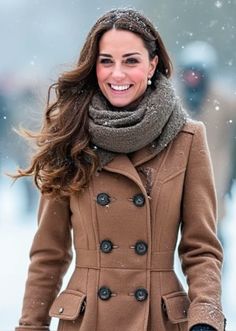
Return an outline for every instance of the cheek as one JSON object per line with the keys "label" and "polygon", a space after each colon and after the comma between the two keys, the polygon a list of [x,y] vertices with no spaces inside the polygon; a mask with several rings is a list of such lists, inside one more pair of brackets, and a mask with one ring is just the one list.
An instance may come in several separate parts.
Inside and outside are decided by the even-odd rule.
{"label": "cheek", "polygon": [[106,78],[108,74],[106,69],[101,67],[102,66],[97,65],[96,68],[96,74],[98,83],[101,82],[103,82]]}
{"label": "cheek", "polygon": [[132,75],[132,79],[137,83],[146,83],[147,79],[148,73],[146,69],[147,68],[140,68],[140,69],[133,71]]}

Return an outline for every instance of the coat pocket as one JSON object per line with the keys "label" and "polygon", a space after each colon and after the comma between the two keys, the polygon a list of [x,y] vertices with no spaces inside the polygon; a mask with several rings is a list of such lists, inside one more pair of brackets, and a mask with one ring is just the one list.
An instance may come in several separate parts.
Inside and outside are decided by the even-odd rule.
{"label": "coat pocket", "polygon": [[86,302],[86,296],[83,292],[67,289],[65,291],[61,292],[57,298],[54,301],[49,311],[49,316],[54,317],[64,320],[72,321],[77,319],[80,314],[85,310]]}
{"label": "coat pocket", "polygon": [[186,322],[187,320],[187,314],[190,304],[190,300],[187,294],[183,291],[178,291],[180,292],[175,292],[165,295],[162,296],[162,307],[168,318],[170,322],[174,324],[179,323]]}

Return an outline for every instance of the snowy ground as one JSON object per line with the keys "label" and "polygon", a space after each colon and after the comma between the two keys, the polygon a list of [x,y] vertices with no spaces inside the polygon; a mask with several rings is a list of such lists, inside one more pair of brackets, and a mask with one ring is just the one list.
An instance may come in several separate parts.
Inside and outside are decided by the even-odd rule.
{"label": "snowy ground", "polygon": [[[36,211],[33,209],[31,214],[25,214],[24,188],[20,183],[10,188],[8,182],[3,182],[1,176],[0,189],[1,212],[0,217],[0,258],[1,262],[0,287],[0,331],[7,331],[13,330],[15,325],[17,325],[20,312],[25,280],[27,274],[28,256],[29,250],[34,232],[36,228]],[[236,331],[236,307],[235,303],[236,287],[235,274],[236,276],[236,265],[235,261],[236,253],[236,185],[233,194],[233,200],[228,202],[228,216],[225,221],[224,231],[224,235],[226,243],[225,250],[225,265],[223,277],[223,304],[225,313],[228,321],[227,326],[227,330],[232,331]],[[53,321],[52,330],[56,330],[56,321]],[[65,278],[65,283],[69,276]],[[71,273],[71,268],[68,272]]]}

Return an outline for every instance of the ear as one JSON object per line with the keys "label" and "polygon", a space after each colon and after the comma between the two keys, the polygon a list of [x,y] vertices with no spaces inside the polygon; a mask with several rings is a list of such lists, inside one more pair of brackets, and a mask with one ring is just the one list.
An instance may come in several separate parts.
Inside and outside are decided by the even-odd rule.
{"label": "ear", "polygon": [[150,79],[152,77],[156,69],[158,62],[158,57],[157,55],[152,59],[150,60],[150,64],[149,75]]}

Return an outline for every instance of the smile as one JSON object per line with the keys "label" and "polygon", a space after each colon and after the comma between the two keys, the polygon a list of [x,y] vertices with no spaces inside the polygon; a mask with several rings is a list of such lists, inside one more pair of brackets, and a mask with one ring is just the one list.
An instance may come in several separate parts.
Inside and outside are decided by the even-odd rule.
{"label": "smile", "polygon": [[110,86],[112,90],[119,91],[125,91],[129,89],[132,85],[131,84],[127,85],[119,85],[109,84],[109,86]]}

